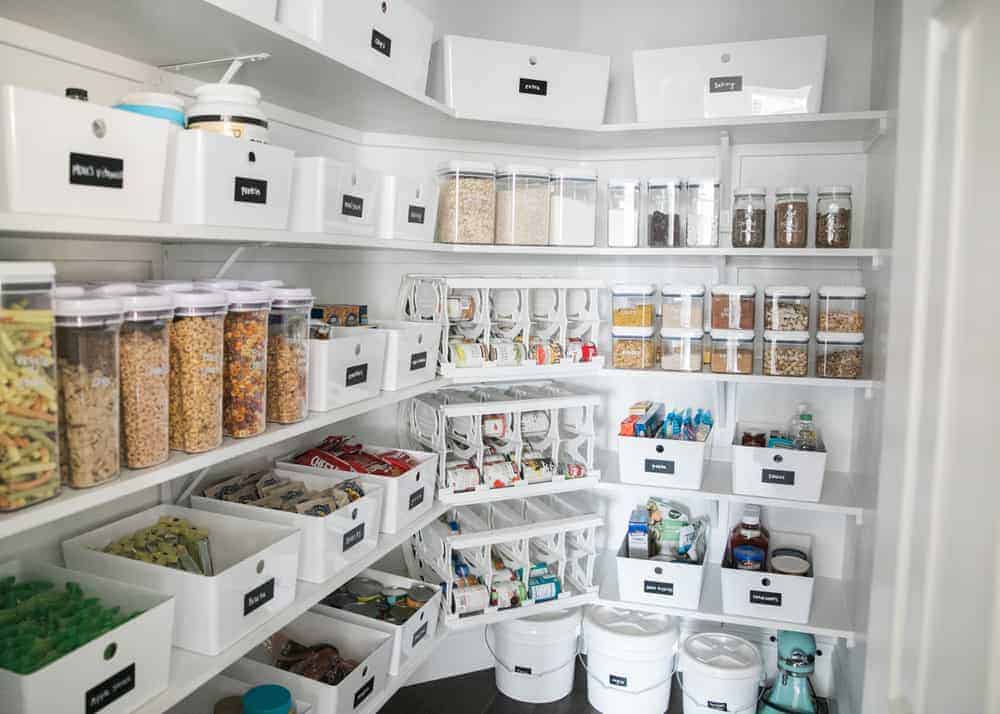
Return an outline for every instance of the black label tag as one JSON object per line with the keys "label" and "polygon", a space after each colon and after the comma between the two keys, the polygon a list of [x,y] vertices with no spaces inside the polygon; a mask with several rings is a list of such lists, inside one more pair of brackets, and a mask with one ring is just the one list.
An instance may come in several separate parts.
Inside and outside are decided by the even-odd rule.
{"label": "black label tag", "polygon": [[743,80],[742,76],[725,76],[721,77],[709,77],[709,93],[741,92]]}
{"label": "black label tag", "polygon": [[707,708],[713,710],[718,711],[729,712],[727,703],[721,702],[716,702],[709,700],[706,701]]}
{"label": "black label tag", "polygon": [[428,622],[425,622],[414,632],[411,643],[411,646],[414,647],[424,638],[427,632],[428,628]]}
{"label": "black label tag", "polygon": [[342,550],[345,552],[364,540],[365,530],[365,524],[363,522],[345,533],[343,537]]}
{"label": "black label tag", "polygon": [[242,177],[235,177],[234,197],[234,201],[258,204],[266,204],[267,200],[267,181]]}
{"label": "black label tag", "polygon": [[782,606],[782,593],[752,590],[749,593],[749,600],[751,604],[755,604],[771,606]]}
{"label": "black label tag", "polygon": [[272,578],[260,586],[246,593],[244,597],[244,616],[247,616],[274,598],[275,579]]}
{"label": "black label tag", "polygon": [[644,592],[647,593],[669,596],[674,596],[674,587],[673,583],[644,580]]}
{"label": "black label tag", "polygon": [[515,666],[515,673],[520,674],[524,674],[528,675],[532,674],[532,669],[529,667]]}
{"label": "black label tag", "polygon": [[622,676],[611,674],[609,677],[609,682],[612,686],[623,687],[627,687],[627,678]]}
{"label": "black label tag", "polygon": [[408,511],[413,509],[424,501],[424,486],[409,495],[409,506]]}
{"label": "black label tag", "polygon": [[367,381],[368,363],[348,367],[346,371],[345,383],[347,387],[355,386],[359,384],[363,384]]}
{"label": "black label tag", "polygon": [[785,485],[792,486],[795,482],[795,472],[786,470],[762,469],[761,474],[761,481],[766,484]]}
{"label": "black label tag", "polygon": [[424,352],[414,353],[411,354],[410,363],[410,371],[422,369],[427,366],[427,353],[425,350]]}
{"label": "black label tag", "polygon": [[363,218],[363,208],[364,200],[359,197],[346,194],[343,194],[342,199],[342,214],[348,216],[359,218]]}
{"label": "black label tag", "polygon": [[69,156],[69,184],[120,189],[124,187],[124,163],[123,159],[71,152]]}
{"label": "black label tag", "polygon": [[675,462],[671,460],[665,460],[645,459],[645,473],[673,475],[675,472]]}
{"label": "black label tag", "polygon": [[354,708],[356,709],[370,695],[374,688],[374,675],[360,688],[356,692],[354,696]]}
{"label": "black label tag", "polygon": [[543,80],[523,78],[519,78],[519,93],[529,94],[541,96],[547,96],[547,81]]}
{"label": "black label tag", "polygon": [[135,671],[135,664],[132,663],[117,673],[85,692],[85,714],[95,714],[103,709],[134,689],[136,684]]}
{"label": "black label tag", "polygon": [[391,38],[379,32],[379,31],[373,27],[371,37],[371,48],[387,57],[391,57]]}
{"label": "black label tag", "polygon": [[425,220],[425,212],[426,210],[424,206],[408,205],[408,223],[415,224],[424,224]]}

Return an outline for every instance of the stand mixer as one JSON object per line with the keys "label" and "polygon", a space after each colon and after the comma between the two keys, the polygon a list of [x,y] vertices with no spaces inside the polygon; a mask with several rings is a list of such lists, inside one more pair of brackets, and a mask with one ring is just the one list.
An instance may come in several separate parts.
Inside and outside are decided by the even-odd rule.
{"label": "stand mixer", "polygon": [[758,708],[758,714],[816,714],[820,711],[818,702],[812,687],[809,677],[815,670],[816,642],[811,634],[789,631],[778,631],[778,675],[772,687],[766,691]]}

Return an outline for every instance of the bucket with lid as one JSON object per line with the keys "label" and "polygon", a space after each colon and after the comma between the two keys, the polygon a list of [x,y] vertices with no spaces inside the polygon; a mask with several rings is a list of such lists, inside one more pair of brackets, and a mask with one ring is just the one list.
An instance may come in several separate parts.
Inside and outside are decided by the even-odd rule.
{"label": "bucket with lid", "polygon": [[762,655],[754,644],[743,638],[720,632],[708,632],[689,636],[681,646],[678,665],[678,681],[683,693],[683,714],[712,714],[719,711],[752,713],[756,711],[760,685],[765,681]]}
{"label": "bucket with lid", "polygon": [[657,615],[616,608],[596,606],[588,609],[584,618],[583,631],[587,655],[588,699],[591,706],[604,714],[662,714],[668,709],[675,654],[679,636],[675,619],[666,615]]}
{"label": "bucket with lid", "polygon": [[550,703],[568,696],[572,690],[581,623],[580,609],[552,611],[529,617],[507,621],[488,626],[484,630],[486,645],[495,659],[496,686],[505,696],[518,701],[532,703]]}

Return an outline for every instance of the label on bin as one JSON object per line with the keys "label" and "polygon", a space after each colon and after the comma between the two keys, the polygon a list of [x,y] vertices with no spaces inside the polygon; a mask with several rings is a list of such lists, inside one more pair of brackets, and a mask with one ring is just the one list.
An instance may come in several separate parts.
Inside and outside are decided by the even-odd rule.
{"label": "label on bin", "polygon": [[771,606],[782,606],[782,593],[751,590],[749,592],[749,600],[751,604],[755,604]]}
{"label": "label on bin", "polygon": [[522,674],[531,675],[533,670],[529,667],[515,666],[515,674]]}
{"label": "label on bin", "polygon": [[267,204],[267,181],[236,176],[235,178],[234,193],[234,201],[258,204]]}
{"label": "label on bin", "polygon": [[667,460],[645,459],[645,473],[673,475],[675,472],[675,462],[672,460]]}
{"label": "label on bin", "polygon": [[410,371],[414,371],[425,368],[427,364],[427,351],[422,351],[424,352],[412,353],[410,359]]}
{"label": "label on bin", "polygon": [[529,94],[541,96],[547,96],[547,81],[543,80],[524,78],[519,78],[519,93]]}
{"label": "label on bin", "polygon": [[347,194],[343,194],[342,199],[342,215],[359,218],[363,218],[363,209],[364,199],[360,197],[354,196]]}
{"label": "label on bin", "polygon": [[408,205],[408,215],[407,222],[413,224],[424,224],[425,220],[425,206]]}
{"label": "label on bin", "polygon": [[627,687],[627,677],[615,675],[610,673],[609,678],[609,682],[612,686],[623,687]]}
{"label": "label on bin", "polygon": [[275,578],[271,579],[254,589],[246,593],[244,597],[244,616],[247,616],[274,598]]}
{"label": "label on bin", "polygon": [[387,57],[391,57],[391,39],[374,28],[373,27],[371,37],[371,48]]}
{"label": "label on bin", "polygon": [[716,702],[711,700],[707,700],[706,703],[707,708],[713,710],[718,711],[729,712],[727,703],[723,702]]}
{"label": "label on bin", "polygon": [[136,681],[135,674],[135,662],[123,669],[97,685],[88,690],[85,694],[85,714],[95,714],[108,706],[135,688]]}
{"label": "label on bin", "polygon": [[672,583],[644,580],[644,592],[647,593],[669,596],[674,596],[674,584]]}
{"label": "label on bin", "polygon": [[411,643],[411,647],[414,647],[423,639],[427,632],[428,626],[428,622],[425,622],[414,632]]}
{"label": "label on bin", "polygon": [[762,469],[761,474],[761,481],[766,484],[781,485],[793,486],[795,482],[795,472],[786,470]]}
{"label": "label on bin", "polygon": [[346,552],[348,550],[364,540],[365,526],[364,521],[358,525],[345,533],[343,537],[342,547],[342,551]]}
{"label": "label on bin", "polygon": [[374,688],[374,675],[360,688],[356,692],[354,696],[354,708],[356,709],[370,695]]}
{"label": "label on bin", "polygon": [[355,386],[367,382],[368,363],[358,365],[350,366],[346,369],[345,382],[346,387]]}
{"label": "label on bin", "polygon": [[424,501],[424,486],[410,494],[408,511],[413,509]]}
{"label": "label on bin", "polygon": [[709,77],[709,93],[741,92],[743,88],[743,76],[723,76],[719,77]]}
{"label": "label on bin", "polygon": [[71,152],[69,156],[69,184],[121,189],[124,185],[124,159]]}

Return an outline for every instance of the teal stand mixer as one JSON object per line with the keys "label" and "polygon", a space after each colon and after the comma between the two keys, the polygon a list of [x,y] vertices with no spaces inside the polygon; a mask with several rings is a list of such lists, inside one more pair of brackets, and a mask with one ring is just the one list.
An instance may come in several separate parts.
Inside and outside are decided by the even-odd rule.
{"label": "teal stand mixer", "polygon": [[791,631],[778,631],[777,640],[778,651],[777,658],[778,674],[772,687],[764,693],[757,714],[817,714],[820,710],[819,704],[812,687],[809,677],[815,670],[816,645],[814,637],[810,634]]}

